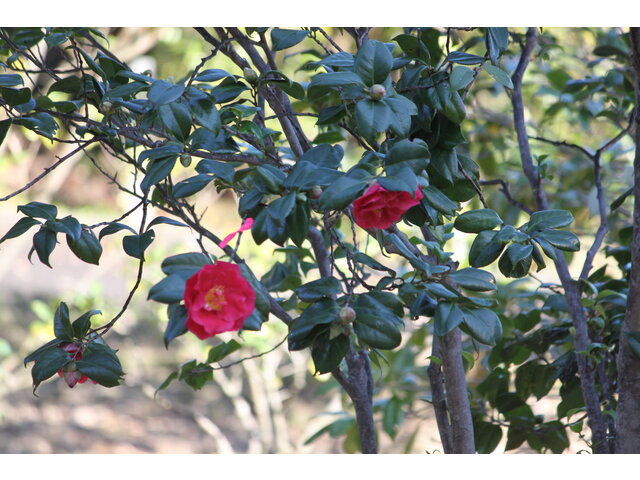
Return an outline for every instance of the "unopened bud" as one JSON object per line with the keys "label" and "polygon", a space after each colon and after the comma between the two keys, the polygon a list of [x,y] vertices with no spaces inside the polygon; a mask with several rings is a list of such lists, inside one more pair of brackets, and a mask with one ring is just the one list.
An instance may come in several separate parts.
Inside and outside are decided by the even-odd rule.
{"label": "unopened bud", "polygon": [[370,97],[374,100],[381,100],[386,95],[386,91],[385,87],[379,84],[374,84],[374,85],[370,87],[369,92]]}
{"label": "unopened bud", "polygon": [[309,197],[312,199],[319,199],[323,192],[323,188],[318,185],[314,185],[309,191]]}
{"label": "unopened bud", "polygon": [[109,114],[113,113],[114,109],[113,103],[109,101],[105,101],[101,103],[100,107],[100,111],[104,114]]}
{"label": "unopened bud", "polygon": [[253,83],[258,79],[256,72],[252,69],[248,67],[243,68],[243,73],[244,77],[248,82]]}
{"label": "unopened bud", "polygon": [[301,192],[297,194],[296,197],[297,200],[302,203],[307,201],[307,195],[303,192]]}
{"label": "unopened bud", "polygon": [[191,155],[188,153],[182,153],[180,157],[180,161],[181,163],[184,167],[188,167],[191,165],[192,159]]}
{"label": "unopened bud", "polygon": [[351,323],[355,320],[356,316],[356,312],[355,311],[352,307],[346,306],[339,311],[339,317],[342,323],[346,324]]}

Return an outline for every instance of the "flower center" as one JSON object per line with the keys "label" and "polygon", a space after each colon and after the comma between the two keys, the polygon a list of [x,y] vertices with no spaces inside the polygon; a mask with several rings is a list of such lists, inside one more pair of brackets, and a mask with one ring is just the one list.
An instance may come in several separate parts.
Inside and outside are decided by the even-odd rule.
{"label": "flower center", "polygon": [[204,308],[209,311],[219,311],[222,309],[222,305],[226,304],[224,293],[224,286],[218,285],[212,288],[206,293],[205,298],[205,303]]}

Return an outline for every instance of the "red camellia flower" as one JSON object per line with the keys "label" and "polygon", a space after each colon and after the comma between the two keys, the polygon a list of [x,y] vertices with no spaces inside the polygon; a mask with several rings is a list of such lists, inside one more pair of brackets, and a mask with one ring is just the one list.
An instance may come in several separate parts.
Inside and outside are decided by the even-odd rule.
{"label": "red camellia flower", "polygon": [[372,228],[384,229],[388,228],[400,219],[405,212],[412,207],[418,204],[423,195],[418,187],[413,197],[406,191],[389,191],[377,183],[373,183],[364,194],[353,202],[353,211],[355,222],[361,227],[367,229],[374,229]]}
{"label": "red camellia flower", "polygon": [[238,330],[242,327],[244,321],[253,311],[255,307],[255,293],[249,282],[241,274],[240,268],[236,265],[221,260],[212,265],[206,265],[194,275],[187,280],[184,295],[185,306],[188,313],[186,327],[200,339],[206,339],[219,333]]}
{"label": "red camellia flower", "polygon": [[[79,372],[76,367],[75,362],[82,358],[82,352],[79,345],[73,343],[63,343],[58,346],[69,353],[72,361],[57,372],[59,376],[63,377],[68,386],[72,388],[78,383],[85,383],[88,379],[88,377]],[[94,384],[98,382],[92,381]]]}

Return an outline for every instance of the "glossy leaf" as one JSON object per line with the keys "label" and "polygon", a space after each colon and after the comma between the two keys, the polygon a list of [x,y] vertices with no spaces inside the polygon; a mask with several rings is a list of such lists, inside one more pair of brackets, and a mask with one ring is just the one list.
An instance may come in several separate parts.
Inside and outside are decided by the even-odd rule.
{"label": "glossy leaf", "polygon": [[167,310],[168,318],[168,322],[163,336],[165,347],[168,348],[169,343],[175,338],[187,332],[186,323],[188,316],[186,308],[182,305],[174,303],[169,305]]}
{"label": "glossy leaf", "polygon": [[144,252],[151,244],[155,238],[155,231],[151,229],[140,235],[131,235],[123,237],[123,250],[130,256],[144,261]]}
{"label": "glossy leaf", "polygon": [[468,233],[478,233],[487,230],[491,230],[503,223],[503,222],[499,215],[492,209],[485,208],[466,212],[457,217],[454,223],[454,227],[458,230]]}
{"label": "glossy leaf", "polygon": [[384,43],[374,40],[365,40],[362,44],[355,58],[354,67],[354,71],[363,81],[367,86],[371,86],[375,84],[380,84],[384,82],[390,73],[393,63],[393,58],[388,48]]}
{"label": "glossy leaf", "polygon": [[87,263],[98,265],[103,249],[98,239],[92,231],[84,228],[81,232],[80,236],[77,240],[67,234],[67,243],[72,252],[81,260]]}
{"label": "glossy leaf", "polygon": [[103,343],[93,342],[84,350],[82,358],[76,362],[77,367],[80,372],[101,385],[107,387],[113,387],[117,386],[121,383],[124,373],[120,362],[114,350]]}
{"label": "glossy leaf", "polygon": [[306,38],[308,32],[304,30],[292,30],[276,28],[273,28],[270,33],[273,49],[277,51],[286,49],[296,45]]}

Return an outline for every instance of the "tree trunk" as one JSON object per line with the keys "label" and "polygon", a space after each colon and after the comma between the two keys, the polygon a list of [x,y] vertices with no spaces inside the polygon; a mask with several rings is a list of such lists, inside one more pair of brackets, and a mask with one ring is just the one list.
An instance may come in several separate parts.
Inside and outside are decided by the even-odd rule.
{"label": "tree trunk", "polygon": [[640,103],[640,29],[636,27],[630,30],[632,45],[632,54],[635,77],[636,112],[634,118],[635,128],[634,191],[633,233],[631,250],[632,258],[626,313],[621,333],[620,346],[617,360],[618,364],[618,385],[619,399],[617,411],[616,429],[617,433],[616,442],[616,453],[640,453],[640,360],[631,349],[627,339],[628,333],[640,333],[640,124],[638,110]]}

